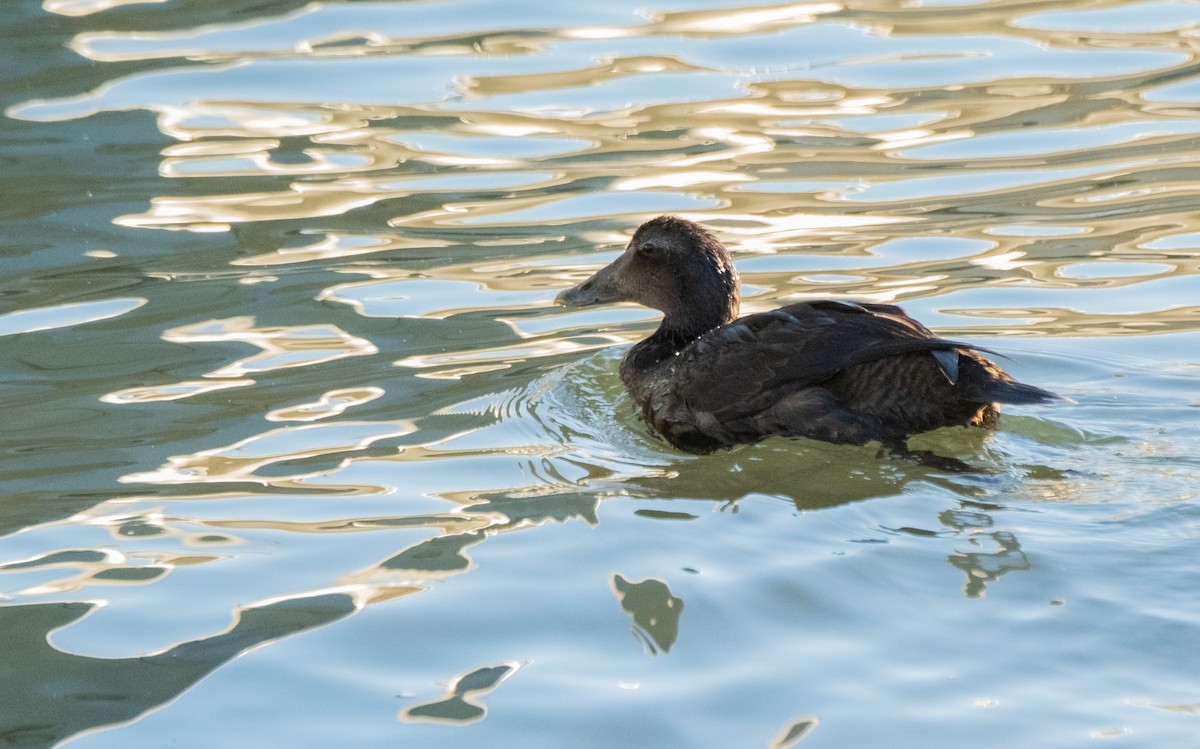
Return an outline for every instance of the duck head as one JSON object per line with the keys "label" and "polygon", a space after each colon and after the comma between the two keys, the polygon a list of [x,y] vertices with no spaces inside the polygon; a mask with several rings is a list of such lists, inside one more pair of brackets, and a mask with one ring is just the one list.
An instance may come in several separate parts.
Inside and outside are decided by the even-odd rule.
{"label": "duck head", "polygon": [[633,302],[664,312],[663,326],[695,335],[736,319],[739,303],[738,277],[728,252],[715,237],[697,223],[673,216],[660,216],[646,222],[638,228],[622,255],[585,281],[559,294],[556,300],[560,305],[580,307],[615,302]]}

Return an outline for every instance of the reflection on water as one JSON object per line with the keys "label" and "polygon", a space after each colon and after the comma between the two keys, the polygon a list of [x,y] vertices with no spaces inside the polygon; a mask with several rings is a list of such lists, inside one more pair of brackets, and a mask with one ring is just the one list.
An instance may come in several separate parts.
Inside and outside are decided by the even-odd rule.
{"label": "reflection on water", "polygon": [[401,719],[410,721],[421,720],[451,723],[467,723],[482,719],[487,713],[487,708],[479,703],[480,699],[519,669],[523,664],[514,662],[476,669],[455,679],[451,684],[447,694],[438,700],[406,708],[400,715]]}
{"label": "reflection on water", "polygon": [[73,326],[123,315],[145,304],[146,299],[113,299],[92,303],[66,304],[51,308],[40,308],[15,311],[0,315],[0,335],[12,335]]}
{"label": "reflection on water", "polygon": [[814,718],[800,719],[786,728],[782,734],[774,739],[768,746],[769,749],[786,749],[794,745],[800,741],[818,725],[819,721]]}
{"label": "reflection on water", "polygon": [[[18,0],[9,35],[20,60],[0,81],[0,134],[12,155],[7,205],[6,279],[0,286],[6,436],[0,439],[0,614],[10,635],[1,667],[23,698],[0,710],[0,742],[26,746],[221,745],[235,740],[312,745],[477,741],[488,746],[570,745],[793,746],[812,735],[833,745],[1058,746],[1127,735],[1160,747],[1194,734],[1196,606],[1185,580],[1195,578],[1200,435],[1197,191],[1200,11],[1186,0],[945,4],[665,2],[657,6],[376,2],[129,3],[124,0]],[[654,327],[655,314],[635,308],[561,310],[552,297],[612,258],[641,219],[665,211],[708,223],[736,255],[748,312],[815,296],[897,302],[946,335],[976,340],[1014,358],[1007,370],[1079,401],[1075,408],[1006,415],[998,434],[953,430],[923,436],[915,447],[957,457],[980,470],[956,474],[866,448],[777,440],[701,458],[674,453],[639,423],[616,375],[622,348]],[[964,634],[988,631],[987,650]]]}
{"label": "reflection on water", "polygon": [[612,587],[623,609],[633,618],[635,634],[650,654],[668,653],[678,636],[679,622],[684,606],[682,599],[671,594],[669,586],[664,581],[651,579],[631,583],[619,574],[612,577]]}
{"label": "reflection on water", "polygon": [[56,630],[88,614],[92,607],[85,603],[53,603],[0,607],[0,620],[6,633],[0,648],[5,665],[5,681],[11,691],[6,699],[4,740],[12,746],[49,746],[89,728],[130,720],[183,692],[206,675],[249,648],[334,621],[354,611],[351,599],[343,595],[321,595],[287,600],[239,610],[235,624],[223,633],[181,644],[167,650],[125,659],[101,659],[58,650],[48,639]]}

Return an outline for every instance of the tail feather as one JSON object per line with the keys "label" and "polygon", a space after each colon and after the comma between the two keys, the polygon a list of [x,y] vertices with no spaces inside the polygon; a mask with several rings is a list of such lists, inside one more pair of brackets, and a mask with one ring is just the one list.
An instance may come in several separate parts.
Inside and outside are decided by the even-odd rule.
{"label": "tail feather", "polygon": [[971,382],[960,381],[959,391],[961,396],[969,400],[983,403],[994,402],[1013,404],[1041,404],[1053,402],[1074,402],[1067,398],[1041,388],[1016,381],[1010,378],[996,378],[981,382],[977,381]]}
{"label": "tail feather", "polygon": [[960,398],[978,403],[1043,404],[1053,402],[1074,402],[1069,399],[1044,389],[1017,381],[991,362],[972,351],[960,351],[960,376],[956,385],[956,390]]}

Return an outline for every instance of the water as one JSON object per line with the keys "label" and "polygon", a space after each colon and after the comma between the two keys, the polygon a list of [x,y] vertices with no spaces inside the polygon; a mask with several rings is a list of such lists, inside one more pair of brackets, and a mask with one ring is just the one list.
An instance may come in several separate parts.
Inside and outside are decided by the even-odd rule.
{"label": "water", "polygon": [[[1200,554],[1200,213],[1200,5],[1194,2],[826,3],[739,6],[724,0],[587,3],[396,2],[12,0],[3,30],[0,375],[6,427],[0,441],[0,746],[246,746],[1067,747],[1104,739],[1126,747],[1195,747],[1200,733]],[[942,333],[1001,351],[1012,374],[1075,399],[1076,406],[1008,409],[995,435],[948,430],[918,442],[981,468],[961,475],[858,448],[777,439],[705,457],[680,454],[645,432],[615,374],[624,347],[654,327],[654,313],[631,307],[556,309],[553,295],[614,257],[637,222],[664,211],[703,220],[736,253],[748,312],[814,296],[896,302]]]}

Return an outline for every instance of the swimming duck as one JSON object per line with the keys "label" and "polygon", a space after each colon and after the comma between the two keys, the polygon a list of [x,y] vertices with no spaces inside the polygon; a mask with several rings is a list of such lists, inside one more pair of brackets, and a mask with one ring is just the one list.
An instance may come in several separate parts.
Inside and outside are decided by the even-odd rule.
{"label": "swimming duck", "polygon": [[558,304],[577,307],[616,302],[634,302],[664,312],[661,324],[651,336],[633,346],[620,365],[620,376],[648,423],[674,447],[698,454],[775,435],[808,437],[833,443],[864,444],[873,441],[900,448],[911,435],[951,425],[995,426],[999,402],[1025,404],[1065,400],[1048,391],[1016,381],[980,353],[980,347],[938,337],[898,306],[833,300],[803,302],[738,319],[739,279],[727,249],[703,226],[676,216],[660,216],[640,225],[622,255],[587,280],[557,295]]}

